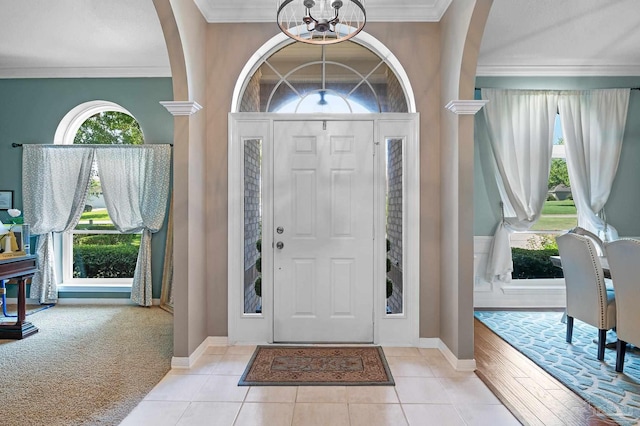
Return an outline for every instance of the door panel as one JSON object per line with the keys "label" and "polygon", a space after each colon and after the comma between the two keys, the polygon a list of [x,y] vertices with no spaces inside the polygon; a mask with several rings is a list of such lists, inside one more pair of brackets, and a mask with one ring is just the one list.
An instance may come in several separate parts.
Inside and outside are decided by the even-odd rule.
{"label": "door panel", "polygon": [[274,341],[285,342],[373,342],[373,295],[374,291],[373,268],[373,122],[367,121],[348,122],[344,121],[274,122],[274,228],[282,228],[282,232],[274,235],[276,243],[274,255]]}

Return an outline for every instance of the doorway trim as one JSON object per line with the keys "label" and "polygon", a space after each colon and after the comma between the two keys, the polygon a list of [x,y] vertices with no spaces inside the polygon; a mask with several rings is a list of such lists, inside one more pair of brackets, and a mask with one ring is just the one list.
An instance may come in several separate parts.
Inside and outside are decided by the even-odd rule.
{"label": "doorway trim", "polygon": [[[336,121],[372,121],[374,125],[375,160],[374,171],[375,234],[374,255],[374,310],[373,314],[374,332],[374,343],[401,346],[417,346],[419,341],[419,225],[419,113],[398,114],[288,114],[266,113],[229,113],[228,166],[228,344],[245,343],[273,343],[273,311],[272,274],[273,256],[271,250],[264,250],[262,254],[263,275],[262,294],[262,314],[244,313],[244,140],[261,139],[263,146],[262,178],[263,182],[262,227],[262,247],[269,247],[274,243],[272,192],[271,184],[273,173],[272,155],[274,122],[319,120]],[[388,315],[385,308],[386,278],[385,198],[386,190],[382,145],[388,139],[401,139],[403,143],[403,220],[405,231],[403,237],[404,267],[404,313]]]}

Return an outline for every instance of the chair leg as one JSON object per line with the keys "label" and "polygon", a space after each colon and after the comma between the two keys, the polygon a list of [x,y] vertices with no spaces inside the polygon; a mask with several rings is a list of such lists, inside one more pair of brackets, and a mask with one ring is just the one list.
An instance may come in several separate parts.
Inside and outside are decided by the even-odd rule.
{"label": "chair leg", "polygon": [[601,361],[604,360],[604,356],[606,340],[606,334],[607,330],[599,329],[598,332],[598,346],[597,359]]}
{"label": "chair leg", "polygon": [[572,342],[572,338],[573,326],[574,318],[570,316],[566,316],[566,328],[567,326],[566,335],[566,340],[567,344]]}
{"label": "chair leg", "polygon": [[615,368],[617,372],[623,372],[624,363],[624,359],[626,351],[626,342],[619,339],[617,341],[616,348],[617,352],[616,361],[616,368]]}

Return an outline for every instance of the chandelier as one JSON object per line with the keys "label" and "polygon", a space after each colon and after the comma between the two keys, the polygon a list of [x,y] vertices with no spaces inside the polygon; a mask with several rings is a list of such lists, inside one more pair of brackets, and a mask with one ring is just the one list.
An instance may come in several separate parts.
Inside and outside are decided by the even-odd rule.
{"label": "chandelier", "polygon": [[363,4],[365,0],[278,0],[277,17],[277,22],[281,30],[288,36],[297,41],[312,44],[333,44],[350,39],[360,32],[366,23],[366,14]]}

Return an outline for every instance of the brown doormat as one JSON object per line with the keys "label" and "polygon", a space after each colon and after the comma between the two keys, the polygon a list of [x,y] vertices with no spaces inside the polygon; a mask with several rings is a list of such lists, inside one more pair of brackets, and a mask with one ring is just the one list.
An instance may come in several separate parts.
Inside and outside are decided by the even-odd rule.
{"label": "brown doormat", "polygon": [[381,347],[374,346],[338,347],[314,346],[258,346],[238,384],[240,386],[302,386],[345,385],[363,386],[368,385],[395,385],[394,381]]}

